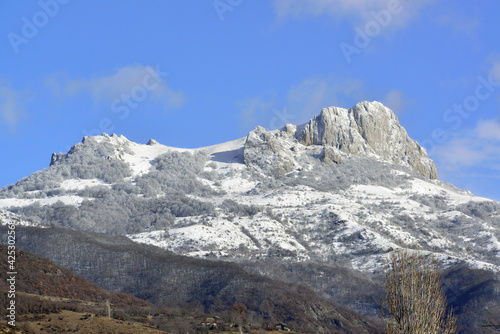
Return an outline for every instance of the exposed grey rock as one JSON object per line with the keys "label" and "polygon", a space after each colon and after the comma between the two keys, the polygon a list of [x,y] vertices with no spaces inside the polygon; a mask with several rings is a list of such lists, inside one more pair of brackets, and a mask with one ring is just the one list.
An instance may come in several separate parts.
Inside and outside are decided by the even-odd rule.
{"label": "exposed grey rock", "polygon": [[331,163],[340,164],[342,161],[342,157],[339,151],[335,148],[331,146],[324,146],[320,156],[321,161],[322,161],[326,163]]}
{"label": "exposed grey rock", "polygon": [[258,126],[248,134],[244,150],[244,161],[247,166],[252,166],[260,168],[265,174],[272,175],[283,175],[295,169],[295,162],[291,145],[286,144],[290,142],[282,139],[283,137],[287,137],[287,132],[275,131],[267,131],[263,128]]}
{"label": "exposed grey rock", "polygon": [[159,144],[156,140],[152,139],[150,139],[147,143],[146,145],[152,146],[155,145],[159,145]]}
{"label": "exposed grey rock", "polygon": [[405,129],[400,125],[396,115],[389,109],[379,102],[361,102],[349,109],[334,107],[325,108],[299,131],[294,135],[301,144],[308,146],[313,145],[332,146],[345,153],[352,154],[375,154],[383,159],[396,164],[407,165],[420,174],[431,179],[438,179],[437,172],[434,164],[425,151],[416,141],[410,139]]}
{"label": "exposed grey rock", "polygon": [[292,124],[286,124],[283,129],[282,131],[284,131],[288,137],[293,137],[295,134],[297,130],[297,126],[296,126]]}
{"label": "exposed grey rock", "polygon": [[55,152],[53,153],[52,153],[50,165],[51,166],[53,165],[64,156],[62,153],[56,154]]}
{"label": "exposed grey rock", "polygon": [[389,109],[379,102],[361,102],[349,109],[334,107],[324,108],[321,113],[299,129],[294,125],[288,124],[280,130],[267,132],[261,126],[249,133],[244,151],[245,163],[249,166],[258,166],[265,174],[282,175],[295,169],[298,163],[295,158],[293,150],[299,149],[300,144],[307,146],[322,146],[323,149],[319,157],[323,162],[341,164],[343,154],[360,154],[373,155],[391,163],[407,166],[416,172],[430,179],[437,179],[438,175],[434,164],[425,151],[418,143],[410,138],[404,128],[400,125],[396,115]]}

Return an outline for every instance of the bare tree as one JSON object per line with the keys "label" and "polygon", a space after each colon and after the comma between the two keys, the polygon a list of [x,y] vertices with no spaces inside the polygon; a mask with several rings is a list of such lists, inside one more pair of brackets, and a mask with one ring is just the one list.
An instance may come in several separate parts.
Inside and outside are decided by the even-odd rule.
{"label": "bare tree", "polygon": [[[387,334],[421,334],[425,333],[440,334],[451,334],[456,332],[456,319],[452,312],[447,312],[447,306],[446,299],[441,290],[440,272],[437,260],[432,256],[427,256],[401,249],[398,249],[391,254],[390,261],[390,267],[386,274],[386,297],[381,306],[381,310],[386,306],[389,318],[386,322]],[[385,320],[388,315],[382,310]]]}
{"label": "bare tree", "polygon": [[107,298],[105,304],[108,318],[111,318],[111,305],[109,300]]}

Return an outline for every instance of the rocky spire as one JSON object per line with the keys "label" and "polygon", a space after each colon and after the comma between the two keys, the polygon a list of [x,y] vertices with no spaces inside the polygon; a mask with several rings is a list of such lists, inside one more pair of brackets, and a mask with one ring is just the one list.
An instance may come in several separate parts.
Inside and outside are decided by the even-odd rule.
{"label": "rocky spire", "polygon": [[425,151],[416,141],[411,139],[404,128],[400,125],[396,115],[388,108],[378,102],[361,102],[349,109],[333,107],[323,109],[320,114],[308,122],[295,136],[304,145],[316,145],[333,146],[346,153],[353,154],[365,153],[377,155],[385,160],[398,164],[407,164],[416,172],[430,179],[437,179],[438,175],[434,164]]}
{"label": "rocky spire", "polygon": [[[245,151],[245,161],[247,165],[256,164],[264,169],[276,169],[280,174],[290,171],[294,166],[291,151],[280,152],[283,145],[283,139],[294,139],[300,144],[307,146],[315,145],[324,147],[324,151],[332,155],[331,148],[347,154],[358,154],[375,155],[391,163],[408,166],[416,172],[430,179],[437,179],[438,175],[434,164],[425,151],[416,141],[411,139],[404,128],[400,125],[396,115],[388,108],[378,102],[361,102],[349,109],[334,107],[325,108],[316,116],[306,124],[298,129],[289,125],[280,131],[267,133],[263,128],[257,128],[248,135]],[[338,163],[339,158],[333,160]]]}

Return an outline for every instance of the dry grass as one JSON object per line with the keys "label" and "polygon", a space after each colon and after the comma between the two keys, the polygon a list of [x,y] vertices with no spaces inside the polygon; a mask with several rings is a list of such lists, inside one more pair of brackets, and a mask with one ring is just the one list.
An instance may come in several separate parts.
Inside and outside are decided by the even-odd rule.
{"label": "dry grass", "polygon": [[[32,315],[22,316],[16,323],[16,330],[20,333],[33,333],[76,333],[89,334],[100,333],[113,333],[134,334],[139,333],[154,334],[167,333],[140,323],[136,323],[118,320],[86,313],[80,313],[65,310],[58,314]],[[0,327],[2,333],[16,333],[12,327],[6,326],[2,323]]]}

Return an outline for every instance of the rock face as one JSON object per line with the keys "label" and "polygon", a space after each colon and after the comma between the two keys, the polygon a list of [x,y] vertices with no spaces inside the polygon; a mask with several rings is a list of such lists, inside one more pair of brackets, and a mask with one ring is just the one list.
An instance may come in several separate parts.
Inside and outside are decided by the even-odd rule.
{"label": "rock face", "polygon": [[332,163],[339,164],[342,162],[342,158],[341,154],[339,154],[338,150],[331,146],[324,146],[320,156],[321,161],[322,161],[326,163]]}
{"label": "rock face", "polygon": [[257,165],[266,170],[270,169],[279,174],[287,173],[296,167],[290,150],[283,149],[285,145],[280,138],[287,138],[290,143],[294,140],[304,146],[321,145],[323,149],[320,159],[328,163],[341,163],[341,152],[348,154],[360,154],[375,155],[391,163],[408,166],[416,172],[430,179],[437,179],[438,175],[434,164],[425,151],[418,143],[410,138],[405,130],[400,124],[395,114],[389,109],[379,102],[361,102],[349,109],[334,107],[324,108],[319,115],[315,117],[298,130],[294,125],[288,125],[280,131],[267,132],[262,128],[257,128],[249,133],[245,150],[245,164],[250,165]]}
{"label": "rock face", "polygon": [[293,146],[288,145],[287,138],[295,133],[295,127],[287,124],[286,131],[267,131],[263,128],[259,126],[248,134],[244,150],[244,161],[247,166],[252,166],[260,168],[265,174],[272,175],[282,175],[291,171],[296,167],[293,154]]}
{"label": "rock face", "polygon": [[50,166],[55,165],[58,160],[62,159],[63,155],[62,153],[56,154],[55,152],[53,153],[52,154],[51,159]]}
{"label": "rock face", "polygon": [[343,152],[352,154],[371,153],[396,164],[407,164],[416,172],[430,179],[438,179],[437,173],[434,163],[427,155],[426,151],[415,141],[410,139],[406,131],[400,124],[395,114],[389,109],[379,102],[361,102],[349,109],[333,107],[323,109],[320,114],[312,119],[300,132],[296,133],[296,137],[303,145],[323,145],[336,147]]}

